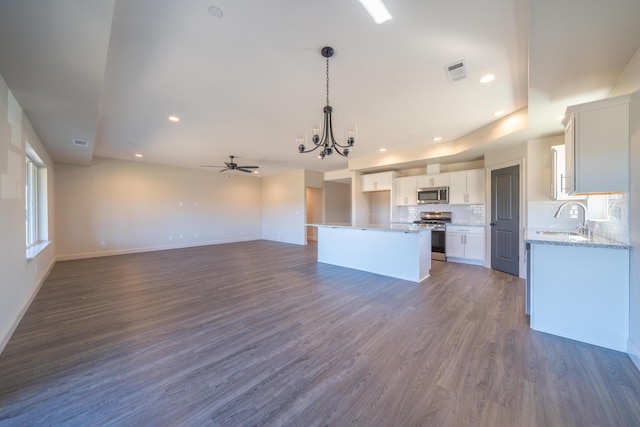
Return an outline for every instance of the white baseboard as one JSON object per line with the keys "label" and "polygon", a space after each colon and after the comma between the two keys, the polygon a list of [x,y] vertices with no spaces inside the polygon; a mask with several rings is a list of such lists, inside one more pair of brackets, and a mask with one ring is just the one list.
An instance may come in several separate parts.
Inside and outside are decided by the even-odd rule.
{"label": "white baseboard", "polygon": [[4,349],[30,306],[33,301],[38,293],[42,285],[45,281],[52,269],[55,264],[55,260],[53,258],[50,264],[44,273],[41,277],[37,285],[34,289],[29,298],[21,309],[17,316],[12,323],[6,332],[2,336],[0,340],[0,355]]}
{"label": "white baseboard", "polygon": [[631,338],[628,338],[627,343],[627,352],[629,356],[635,365],[638,370],[640,371],[640,348],[635,344]]}
{"label": "white baseboard", "polygon": [[78,253],[58,255],[55,261],[61,261],[82,259],[109,256],[148,252],[195,247],[231,243],[250,241],[261,240],[261,237],[246,237],[239,239],[221,239],[212,241],[208,241],[181,243],[154,246],[100,251]]}

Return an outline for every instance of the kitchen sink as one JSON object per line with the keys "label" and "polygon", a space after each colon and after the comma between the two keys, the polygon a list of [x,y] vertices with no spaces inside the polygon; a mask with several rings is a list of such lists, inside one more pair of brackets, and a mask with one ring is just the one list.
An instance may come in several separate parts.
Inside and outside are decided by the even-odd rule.
{"label": "kitchen sink", "polygon": [[590,239],[579,233],[575,232],[566,231],[544,230],[538,230],[535,234],[554,236],[563,236],[567,237],[572,240],[579,241],[586,241]]}
{"label": "kitchen sink", "polygon": [[580,236],[580,234],[575,232],[559,231],[539,230],[535,232],[537,233],[536,234],[548,235],[567,236]]}

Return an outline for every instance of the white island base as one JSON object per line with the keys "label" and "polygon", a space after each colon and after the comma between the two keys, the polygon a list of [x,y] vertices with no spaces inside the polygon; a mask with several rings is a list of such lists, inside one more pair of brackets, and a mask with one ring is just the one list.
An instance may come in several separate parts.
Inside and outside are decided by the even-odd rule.
{"label": "white island base", "polygon": [[414,282],[420,282],[429,277],[431,266],[431,230],[426,228],[408,227],[381,227],[377,226],[363,227],[318,225],[318,262],[325,263],[360,270]]}

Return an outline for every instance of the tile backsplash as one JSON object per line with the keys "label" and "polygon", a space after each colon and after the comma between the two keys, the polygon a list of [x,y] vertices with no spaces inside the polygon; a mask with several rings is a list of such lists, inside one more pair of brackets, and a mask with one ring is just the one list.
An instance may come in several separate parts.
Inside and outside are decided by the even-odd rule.
{"label": "tile backsplash", "polygon": [[[628,199],[626,193],[608,195],[605,208],[606,212],[605,215],[608,219],[589,220],[588,226],[596,235],[620,242],[628,244],[630,240],[629,233]],[[558,208],[565,202],[559,201],[528,202],[528,228],[541,229],[549,229],[572,230],[579,226],[581,221],[581,214],[580,210],[571,211],[570,206],[560,218],[553,218]],[[576,211],[579,212],[579,216],[572,213]]]}
{"label": "tile backsplash", "polygon": [[616,241],[628,244],[630,243],[629,217],[628,200],[627,193],[608,195],[608,205],[607,207],[609,220],[605,221],[589,221],[589,228],[593,229],[594,234]]}
{"label": "tile backsplash", "polygon": [[412,222],[419,219],[421,212],[430,211],[446,211],[452,213],[452,222],[462,224],[470,224],[485,225],[485,204],[473,205],[459,205],[437,204],[425,204],[427,205],[398,207],[397,222]]}

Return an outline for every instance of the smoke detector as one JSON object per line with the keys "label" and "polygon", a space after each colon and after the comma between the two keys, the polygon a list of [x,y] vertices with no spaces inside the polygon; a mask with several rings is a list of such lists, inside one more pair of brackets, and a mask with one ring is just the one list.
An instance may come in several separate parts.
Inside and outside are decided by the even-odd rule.
{"label": "smoke detector", "polygon": [[465,60],[460,60],[448,65],[444,67],[447,77],[450,83],[453,83],[467,78],[467,72]]}

